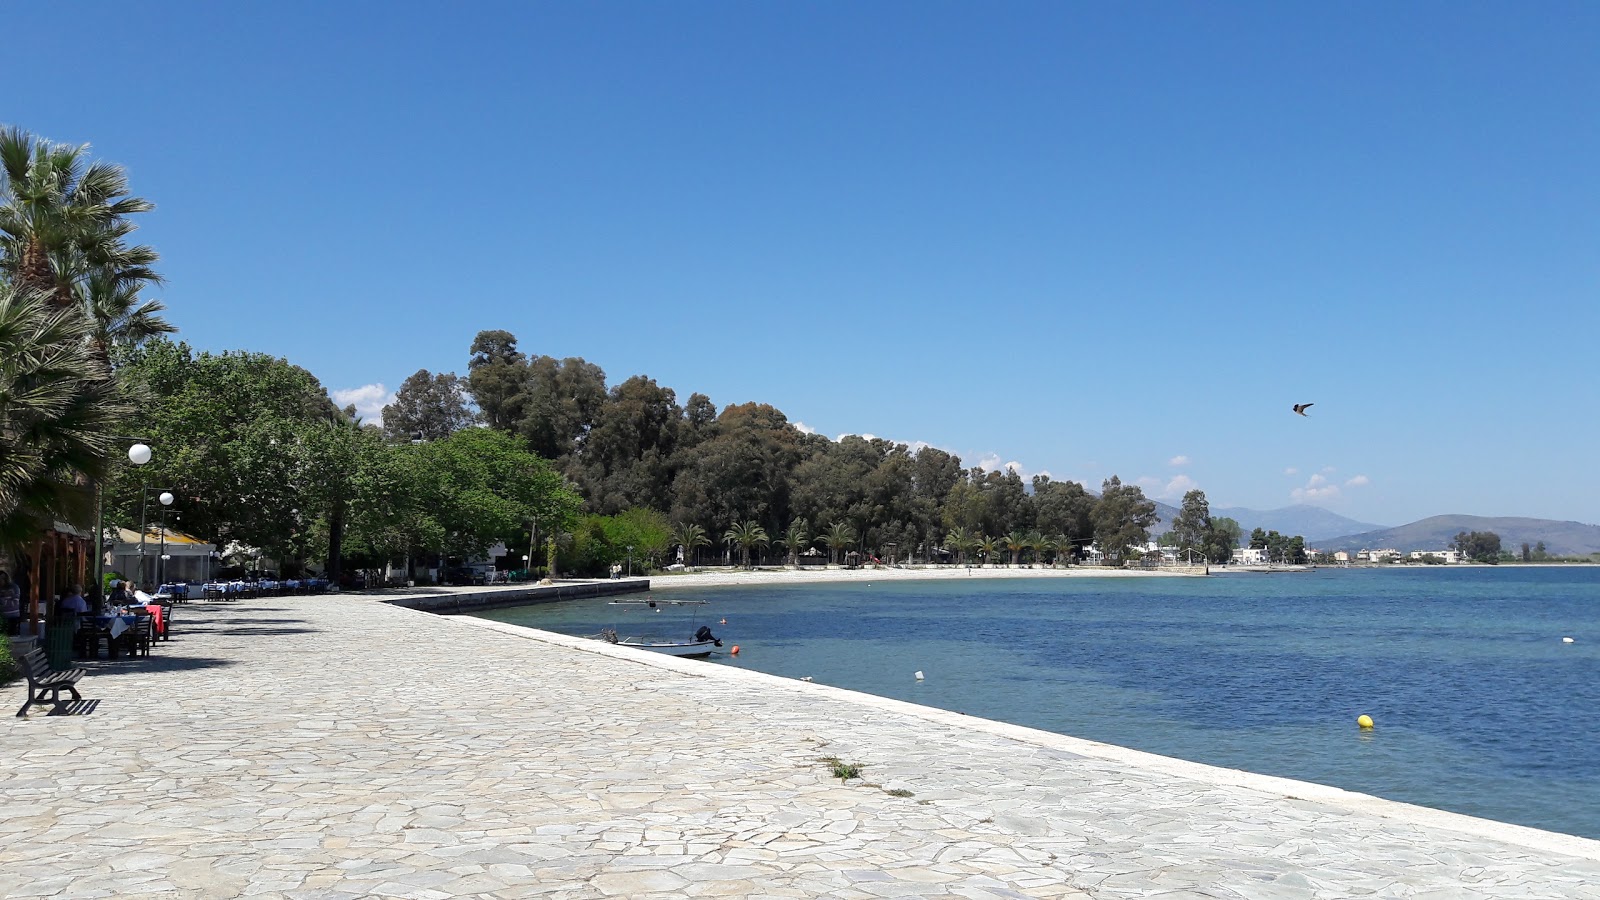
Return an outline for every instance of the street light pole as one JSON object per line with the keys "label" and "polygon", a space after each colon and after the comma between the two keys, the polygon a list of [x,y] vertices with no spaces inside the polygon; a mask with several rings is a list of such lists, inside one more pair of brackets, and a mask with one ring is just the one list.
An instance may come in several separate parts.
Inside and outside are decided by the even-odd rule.
{"label": "street light pole", "polygon": [[[145,562],[146,553],[145,549],[147,526],[147,503],[150,492],[154,490],[145,486],[141,500],[141,518],[139,558],[138,587],[142,587],[147,581],[147,574]],[[174,496],[168,491],[162,491],[158,498],[162,506],[170,506],[174,500]],[[163,532],[163,547],[164,545],[164,530]]]}
{"label": "street light pole", "polygon": [[[94,581],[92,591],[97,610],[104,599],[104,558],[106,550],[104,528],[104,507],[103,486],[100,479],[96,479],[95,486],[96,514],[94,573]],[[142,466],[151,461],[153,451],[141,438],[125,436],[111,436],[111,440],[124,441],[135,441],[126,452],[129,462],[135,466]]]}
{"label": "street light pole", "polygon": [[628,559],[628,577],[632,578],[631,577],[631,554],[633,549],[633,545],[628,545],[626,549],[627,549]]}

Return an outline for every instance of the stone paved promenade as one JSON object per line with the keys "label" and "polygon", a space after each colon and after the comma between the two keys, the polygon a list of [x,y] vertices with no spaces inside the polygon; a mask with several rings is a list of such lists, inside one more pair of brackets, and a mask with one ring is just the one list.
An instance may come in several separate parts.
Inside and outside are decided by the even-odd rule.
{"label": "stone paved promenade", "polygon": [[[94,663],[79,714],[11,717],[24,692],[9,686],[0,738],[0,895],[7,897],[791,897],[862,898],[909,897],[1600,898],[1600,843],[1417,809],[1314,786],[1208,768],[724,667],[663,658],[466,618],[439,618],[355,597],[277,599],[179,607],[177,635],[146,660]],[[863,780],[841,784],[821,757],[863,765]]]}

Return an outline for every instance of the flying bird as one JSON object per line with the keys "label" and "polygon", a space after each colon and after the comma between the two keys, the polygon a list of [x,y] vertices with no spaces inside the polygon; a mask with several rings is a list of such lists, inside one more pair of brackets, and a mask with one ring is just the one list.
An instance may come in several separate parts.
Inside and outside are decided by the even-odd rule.
{"label": "flying bird", "polygon": [[1294,412],[1302,416],[1306,416],[1305,410],[1315,404],[1312,403],[1307,403],[1303,404],[1297,404],[1293,405],[1293,412]]}

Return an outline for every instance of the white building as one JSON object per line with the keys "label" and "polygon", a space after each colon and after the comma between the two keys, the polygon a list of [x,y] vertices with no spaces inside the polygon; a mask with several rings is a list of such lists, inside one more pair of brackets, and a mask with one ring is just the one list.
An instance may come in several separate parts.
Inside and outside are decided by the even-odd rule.
{"label": "white building", "polygon": [[1267,563],[1267,550],[1263,548],[1233,548],[1231,562],[1235,564],[1250,565],[1259,565]]}
{"label": "white building", "polygon": [[1462,562],[1461,556],[1458,550],[1429,550],[1427,551],[1411,551],[1408,556],[1410,560],[1419,561],[1425,556],[1432,556],[1442,559],[1444,563],[1454,565]]}
{"label": "white building", "polygon": [[160,583],[187,582],[201,582],[209,578],[216,560],[213,545],[171,528],[156,527],[148,529],[141,544],[139,531],[118,527],[106,558],[106,571],[120,573],[144,588],[152,590]]}

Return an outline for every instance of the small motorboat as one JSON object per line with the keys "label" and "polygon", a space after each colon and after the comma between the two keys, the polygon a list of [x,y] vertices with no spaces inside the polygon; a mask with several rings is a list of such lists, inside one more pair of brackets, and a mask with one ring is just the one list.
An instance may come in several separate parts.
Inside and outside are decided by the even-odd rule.
{"label": "small motorboat", "polygon": [[722,646],[722,641],[714,636],[708,627],[701,626],[691,640],[675,640],[663,638],[624,636],[619,636],[614,628],[603,629],[597,637],[611,644],[650,650],[684,658],[705,658],[710,656],[714,649]]}

